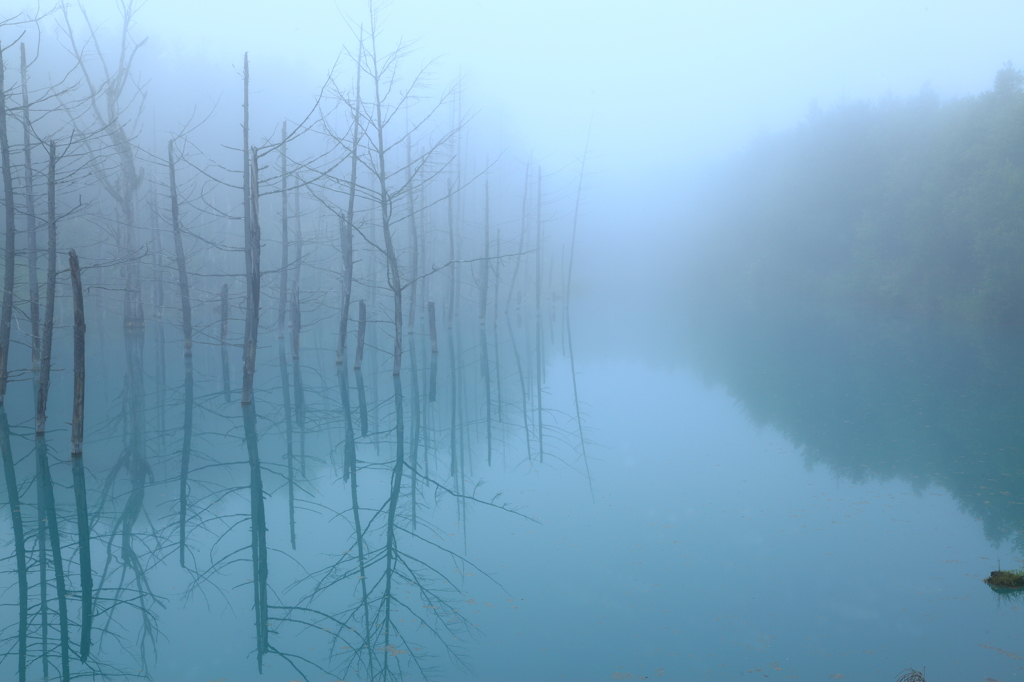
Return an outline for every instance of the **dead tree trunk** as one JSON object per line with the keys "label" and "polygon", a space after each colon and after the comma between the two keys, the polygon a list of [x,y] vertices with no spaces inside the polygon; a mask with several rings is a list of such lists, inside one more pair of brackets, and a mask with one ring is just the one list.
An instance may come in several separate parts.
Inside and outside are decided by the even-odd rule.
{"label": "dead tree trunk", "polygon": [[85,324],[83,294],[79,261],[73,248],[69,253],[69,259],[74,311],[73,346],[74,382],[71,433],[71,455],[73,484],[75,496],[78,538],[82,611],[80,649],[80,659],[83,663],[88,659],[91,647],[93,584],[91,562],[90,534],[83,455],[83,434],[85,394]]}
{"label": "dead tree trunk", "polygon": [[[397,562],[399,558],[396,534],[396,516],[405,465],[403,394],[401,375],[403,348],[403,289],[391,225],[393,201],[387,182],[384,136],[384,119],[381,90],[382,77],[378,67],[376,48],[374,43],[372,61],[374,77],[374,107],[377,157],[376,162],[377,198],[381,213],[380,217],[387,264],[387,279],[392,293],[394,336],[392,375],[395,423],[395,460],[392,470],[391,489],[387,512],[384,588],[382,605],[384,638],[384,650],[389,649],[392,633],[392,614],[393,582]],[[387,670],[385,658],[385,675]]]}
{"label": "dead tree trunk", "polygon": [[435,304],[432,300],[428,305],[429,330],[431,347],[431,357],[428,394],[428,402],[436,402],[438,358],[437,328],[436,323]]}
{"label": "dead tree trunk", "polygon": [[572,377],[574,405],[581,450],[592,498],[595,499],[592,480],[586,450],[586,442],[583,430],[578,388],[571,332],[570,307],[571,284],[574,261],[574,255],[580,203],[586,158],[587,154],[585,148],[574,207],[569,259],[565,284],[564,307],[565,328],[570,362],[570,369]]}
{"label": "dead tree trunk", "polygon": [[294,482],[295,468],[294,464],[293,431],[291,392],[285,345],[285,331],[287,316],[288,290],[289,248],[288,221],[287,123],[282,124],[281,160],[281,193],[282,197],[281,212],[281,253],[280,284],[277,326],[278,340],[278,354],[285,422],[286,460],[290,539],[292,550],[296,547],[295,523]]}
{"label": "dead tree trunk", "polygon": [[[247,294],[245,338],[243,344],[243,371],[242,394],[243,422],[250,472],[250,511],[252,542],[252,560],[258,668],[262,674],[264,656],[269,650],[267,588],[268,564],[262,474],[256,427],[256,415],[253,403],[253,377],[255,369],[259,322],[260,286],[260,227],[258,213],[258,155],[253,147],[250,166],[251,180],[246,182],[251,195],[245,199],[251,203],[245,241]],[[245,64],[246,124],[248,117],[248,60]]]}
{"label": "dead tree trunk", "polygon": [[301,304],[299,285],[303,255],[303,245],[301,227],[301,214],[299,209],[298,194],[296,192],[295,203],[295,235],[296,241],[295,272],[291,311],[292,317],[292,357],[295,415],[295,422],[299,436],[299,461],[300,475],[304,478],[306,474],[306,414],[305,393],[300,361]]}
{"label": "dead tree trunk", "polygon": [[155,266],[155,287],[153,305],[153,314],[156,336],[155,344],[156,364],[155,380],[156,386],[156,415],[159,449],[163,453],[167,436],[166,421],[166,385],[167,381],[166,342],[166,333],[164,327],[164,272],[162,242],[161,232],[157,227],[156,205],[152,205],[152,210],[155,239],[155,252],[154,256]]}
{"label": "dead tree trunk", "polygon": [[15,214],[14,193],[10,149],[7,124],[8,112],[7,96],[4,81],[4,62],[0,50],[0,170],[2,176],[5,211],[5,236],[4,275],[2,305],[0,309],[0,405],[3,402],[7,389],[11,325],[12,320],[15,265]]}
{"label": "dead tree trunk", "polygon": [[[3,58],[0,52],[0,162],[2,166],[6,229],[4,290],[2,308],[0,312],[0,457],[2,457],[7,494],[11,509],[18,583],[19,622],[18,627],[18,682],[26,681],[28,616],[28,576],[22,510],[10,438],[10,429],[3,403],[7,384],[7,366],[13,302],[14,270],[14,222],[15,214],[13,184],[10,162],[10,153],[6,122],[7,116]],[[29,204],[30,225],[34,230],[34,209],[31,204],[31,163],[29,139],[29,117],[25,79],[26,70],[24,46],[22,46],[22,86],[26,148],[27,200]],[[34,305],[33,351],[38,351],[38,308],[37,291],[30,297]],[[34,247],[31,251],[30,274],[34,276]],[[39,356],[34,352],[33,359],[37,361]]]}
{"label": "dead tree trunk", "polygon": [[[347,204],[344,220],[340,221],[342,260],[342,294],[338,348],[336,362],[342,399],[342,405],[345,433],[343,475],[345,479],[354,474],[356,466],[356,452],[351,410],[347,368],[348,328],[354,278],[354,216],[358,174],[359,147],[361,134],[361,82],[363,49],[360,41],[356,67],[355,101],[351,108],[352,122],[352,136],[348,152],[350,163]],[[368,429],[364,389],[362,381],[361,367],[365,329],[365,304],[360,300],[360,314],[357,353],[354,369],[356,374],[359,396],[361,435],[365,438]],[[353,505],[355,505],[355,491],[353,487]]]}
{"label": "dead tree trunk", "polygon": [[229,316],[230,311],[228,293],[228,284],[224,283],[221,290],[220,299],[220,344],[222,375],[222,391],[224,403],[231,402],[230,368],[228,346]]}
{"label": "dead tree trunk", "polygon": [[495,244],[493,310],[492,332],[494,340],[494,371],[496,390],[497,423],[501,424],[503,419],[503,404],[500,360],[501,350],[498,321],[500,280],[501,252],[501,230],[499,226],[496,233]]}
{"label": "dead tree trunk", "polygon": [[18,627],[18,682],[26,682],[28,615],[28,575],[23,516],[10,437],[10,429],[4,405],[0,405],[0,458],[2,458],[6,490],[11,512],[18,583],[19,622]]}
{"label": "dead tree trunk", "polygon": [[357,334],[357,344],[355,360],[353,369],[356,379],[360,418],[361,436],[365,438],[368,433],[368,412],[365,388],[362,371],[362,362],[364,353],[367,322],[366,301],[359,300],[359,314]]}
{"label": "dead tree trunk", "polygon": [[454,230],[454,189],[450,181],[446,198],[449,246],[449,260],[452,264],[449,282],[447,322],[449,361],[450,401],[449,449],[450,459],[450,476],[456,480],[459,472],[458,461],[457,438],[458,372],[455,345],[455,331],[454,327],[455,317],[457,271]]}
{"label": "dead tree trunk", "polygon": [[[518,248],[514,267],[512,277],[509,284],[509,292],[506,304],[506,311],[511,307],[513,297],[517,292],[515,287],[524,251],[527,225],[527,214],[529,174],[529,164],[525,173],[523,194],[521,210],[521,227]],[[521,320],[517,320],[517,325],[521,325]]]}
{"label": "dead tree trunk", "polygon": [[415,330],[420,252],[420,242],[417,228],[414,183],[415,178],[412,171],[413,163],[411,155],[411,138],[406,132],[406,175],[407,207],[412,245],[412,269],[410,273],[407,335],[411,370],[412,402],[411,426],[412,432],[409,456],[409,463],[411,502],[411,519],[413,529],[417,527],[418,458],[421,434],[421,401]]}
{"label": "dead tree trunk", "polygon": [[52,480],[50,471],[45,433],[46,427],[46,411],[51,367],[56,278],[56,213],[55,188],[56,146],[51,139],[49,147],[48,182],[48,238],[47,261],[47,291],[43,322],[39,384],[37,394],[35,422],[35,449],[37,472],[37,484],[40,488],[42,502],[50,538],[50,552],[54,569],[54,578],[58,604],[62,679],[66,682],[70,679],[69,656],[69,635],[66,591],[60,537],[57,520]]}
{"label": "dead tree trunk", "polygon": [[188,503],[188,484],[193,424],[194,390],[193,361],[193,336],[190,292],[181,230],[177,187],[176,182],[173,142],[168,141],[168,161],[171,207],[171,219],[177,269],[182,318],[184,369],[184,417],[179,479],[179,564],[185,568],[186,538],[186,527]]}
{"label": "dead tree trunk", "polygon": [[[18,682],[25,682],[27,673],[28,593],[28,570],[21,503],[10,437],[10,430],[3,402],[6,385],[6,376],[0,390],[0,456],[2,460],[8,500],[10,505],[18,586]],[[35,218],[32,185],[32,174],[29,112],[27,94],[27,69],[24,43],[21,47],[21,65],[26,177],[26,211],[32,239],[30,254],[30,277],[35,278],[35,257],[34,240]],[[13,242],[13,187],[9,165],[10,159],[6,128],[6,106],[3,91],[3,61],[0,53],[0,125],[3,133],[2,144],[6,226],[11,239],[7,243]],[[37,377],[38,372],[39,324],[37,299],[38,289],[30,294],[33,315],[32,340],[33,378]],[[9,287],[5,271],[5,306],[7,291],[13,290],[13,271]],[[7,342],[0,352],[5,368]],[[13,263],[13,249],[8,245],[8,255]]]}
{"label": "dead tree trunk", "polygon": [[20,44],[23,143],[24,165],[25,171],[24,190],[26,222],[26,231],[28,238],[28,267],[31,338],[31,355],[33,378],[34,382],[38,383],[40,353],[40,321],[37,258],[38,254],[34,189],[34,173],[32,159],[31,126],[30,109],[27,84],[28,80],[26,51],[25,44]]}
{"label": "dead tree trunk", "polygon": [[[346,481],[354,473],[356,466],[356,453],[354,429],[352,417],[347,361],[347,327],[351,295],[353,261],[352,256],[352,230],[342,226],[342,259],[343,269],[341,325],[336,366],[340,387],[345,435],[343,469],[343,477]],[[360,320],[358,337],[357,354],[354,369],[358,380],[360,413],[361,417],[365,414],[364,395],[361,372],[361,368],[363,336],[365,332],[365,304],[360,300]],[[362,435],[366,436],[366,419],[362,418]]]}
{"label": "dead tree trunk", "polygon": [[541,294],[542,282],[542,260],[541,255],[542,233],[542,174],[538,167],[537,206],[536,264],[535,300],[536,306],[536,344],[537,390],[537,427],[538,449],[538,461],[542,464],[544,459],[543,422],[543,376],[544,370],[542,324]]}
{"label": "dead tree trunk", "polygon": [[484,258],[481,264],[481,281],[479,321],[479,332],[481,348],[481,371],[484,381],[487,461],[489,467],[492,463],[492,422],[491,385],[486,324],[489,273],[490,265],[489,261],[490,235],[489,208],[489,180],[485,179],[484,237]]}

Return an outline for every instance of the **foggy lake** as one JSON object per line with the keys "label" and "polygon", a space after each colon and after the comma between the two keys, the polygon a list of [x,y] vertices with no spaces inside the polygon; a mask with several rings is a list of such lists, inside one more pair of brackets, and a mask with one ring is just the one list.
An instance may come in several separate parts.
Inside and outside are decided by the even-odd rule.
{"label": "foggy lake", "polygon": [[1024,79],[1023,6],[954,3],[725,3],[429,2],[261,1],[89,2],[0,8],[0,663],[0,680],[413,681],[837,679],[915,682],[1024,680]]}

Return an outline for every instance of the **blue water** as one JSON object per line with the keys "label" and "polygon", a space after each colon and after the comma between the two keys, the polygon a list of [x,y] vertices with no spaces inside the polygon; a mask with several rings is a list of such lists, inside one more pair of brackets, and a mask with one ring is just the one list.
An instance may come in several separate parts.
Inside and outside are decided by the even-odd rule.
{"label": "blue water", "polygon": [[[450,641],[465,655],[461,666],[435,647],[429,659],[444,680],[505,680],[719,679],[892,680],[907,667],[925,671],[929,681],[1024,679],[1024,617],[1018,603],[999,598],[980,580],[997,566],[1017,567],[1016,555],[985,540],[981,522],[960,511],[957,501],[937,485],[918,488],[901,479],[848,483],[821,465],[809,468],[802,453],[771,427],[757,427],[722,387],[708,386],[685,368],[603,357],[580,360],[577,367],[588,425],[590,482],[569,434],[542,465],[525,463],[522,451],[503,450],[507,468],[476,466],[481,500],[497,492],[529,519],[485,506],[470,508],[464,554],[474,565],[438,558],[460,589],[458,609],[472,622],[472,634]],[[244,659],[252,647],[245,588],[228,595],[210,594],[211,610],[199,599],[186,611],[167,613],[164,630],[175,651],[160,658],[158,679],[256,679]],[[333,537],[344,538],[345,526],[308,510],[300,515],[299,557],[324,558]],[[555,359],[549,369],[551,412],[571,411],[567,361]],[[451,534],[443,540],[462,552],[461,532],[452,506],[443,504],[428,517]],[[270,659],[266,679],[294,680],[280,660]],[[280,557],[271,564],[271,576],[288,571],[289,561]],[[341,495],[344,489],[325,480],[321,495]],[[284,528],[278,523],[269,536],[282,539]],[[302,640],[278,643],[300,648]],[[311,640],[308,653],[322,653]]]}
{"label": "blue water", "polygon": [[497,563],[511,602],[493,590],[477,616],[484,635],[473,651],[477,674],[465,679],[621,679],[663,676],[667,679],[717,679],[744,676],[805,679],[892,679],[904,668],[926,669],[928,680],[1021,679],[1024,662],[1020,606],[1000,600],[980,581],[1000,560],[1003,567],[1017,567],[1013,555],[986,542],[980,522],[960,512],[957,503],[939,487],[917,490],[904,481],[853,484],[838,479],[824,467],[808,468],[799,452],[773,429],[756,427],[721,389],[707,387],[686,371],[627,361],[603,361],[581,366],[580,378],[595,427],[591,466],[596,502],[579,476],[520,473],[502,479],[543,524],[537,527],[489,516],[472,536],[471,555]]}

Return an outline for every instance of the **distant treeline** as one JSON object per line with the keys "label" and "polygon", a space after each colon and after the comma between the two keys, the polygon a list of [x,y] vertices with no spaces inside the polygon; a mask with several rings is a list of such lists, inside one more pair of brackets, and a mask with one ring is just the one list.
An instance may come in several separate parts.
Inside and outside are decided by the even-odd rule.
{"label": "distant treeline", "polygon": [[764,137],[725,169],[696,219],[700,227],[686,249],[683,288],[692,301],[747,306],[795,305],[813,310],[865,308],[911,320],[1006,327],[1024,323],[1024,74],[1007,64],[996,75],[993,88],[979,95],[943,102],[928,89],[913,99],[884,98],[876,102],[850,102],[828,111],[812,111],[800,126],[781,134]]}
{"label": "distant treeline", "polygon": [[977,96],[942,102],[928,90],[913,99],[846,103],[826,112],[814,111],[794,130],[762,138],[708,181],[710,188],[692,214],[675,287],[684,294],[679,317],[685,323],[670,337],[707,381],[722,384],[756,423],[774,427],[799,448],[809,465],[824,464],[842,478],[860,482],[901,478],[920,491],[933,484],[947,489],[965,512],[981,521],[991,542],[1010,541],[1016,551],[1024,550],[1024,470],[1022,463],[1024,353],[1016,334],[1024,324],[1024,74],[1007,64],[998,72],[992,89]]}

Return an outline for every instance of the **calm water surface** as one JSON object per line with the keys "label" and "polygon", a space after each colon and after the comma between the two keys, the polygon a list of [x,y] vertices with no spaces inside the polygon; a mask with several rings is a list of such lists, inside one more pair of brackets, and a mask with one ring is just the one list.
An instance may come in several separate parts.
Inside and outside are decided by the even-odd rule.
{"label": "calm water surface", "polygon": [[[987,540],[981,523],[939,484],[914,484],[901,478],[851,482],[824,464],[809,465],[806,453],[772,427],[756,425],[739,402],[720,386],[708,385],[689,369],[599,356],[580,360],[577,367],[592,444],[589,452],[593,498],[580,462],[566,444],[543,467],[521,463],[522,452],[506,451],[507,468],[481,472],[480,498],[498,492],[534,521],[484,507],[471,511],[467,531],[467,556],[476,567],[449,560],[446,569],[462,580],[462,609],[475,625],[476,638],[460,642],[469,671],[443,656],[433,658],[441,679],[475,680],[728,679],[738,678],[886,680],[908,667],[926,669],[928,680],[1024,679],[1024,616],[1017,602],[998,598],[980,580],[998,565],[1015,567],[1017,552]],[[234,611],[224,605],[197,621],[168,614],[165,629],[171,641],[188,643],[191,656],[163,655],[161,679],[249,679],[246,672],[217,665],[218,653],[252,648],[243,598]],[[571,411],[568,362],[558,357],[549,368],[553,413]],[[320,553],[331,523],[310,513],[301,525],[300,548]],[[292,679],[279,661],[271,663],[267,679]],[[454,533],[453,509],[440,508],[435,517]],[[341,486],[324,485],[322,494],[342,494]]]}

